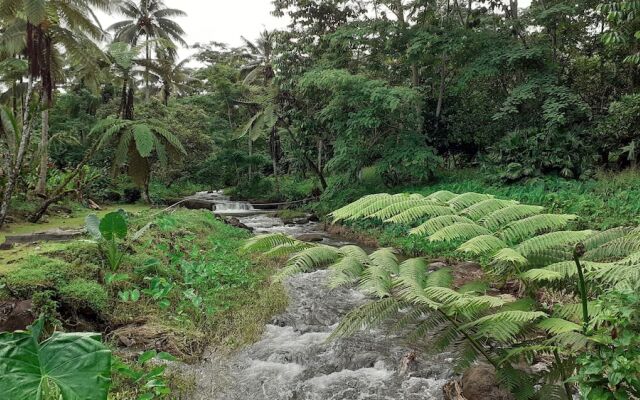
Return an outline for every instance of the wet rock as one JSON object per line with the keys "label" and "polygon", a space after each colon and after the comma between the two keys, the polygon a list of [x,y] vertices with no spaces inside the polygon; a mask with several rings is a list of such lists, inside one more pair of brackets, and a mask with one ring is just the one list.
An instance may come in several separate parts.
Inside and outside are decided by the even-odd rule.
{"label": "wet rock", "polygon": [[317,233],[308,233],[304,234],[301,234],[297,236],[296,237],[297,240],[308,242],[321,242],[324,238],[323,234]]}
{"label": "wet rock", "polygon": [[299,225],[303,225],[309,223],[309,218],[305,217],[298,217],[300,218],[295,218],[291,221],[295,224]]}
{"label": "wet rock", "polygon": [[487,364],[477,364],[468,369],[464,374],[461,380],[462,394],[467,400],[484,400],[488,399],[497,400],[512,400],[514,399],[510,392],[500,387],[496,375],[495,369],[491,366]]}
{"label": "wet rock", "polygon": [[241,222],[238,218],[234,217],[230,217],[225,219],[225,223],[234,227],[247,230],[247,231],[252,232],[254,229]]}
{"label": "wet rock", "polygon": [[428,266],[428,270],[431,271],[435,271],[440,269],[445,268],[449,266],[446,262],[440,261],[434,261],[436,262],[431,262]]}
{"label": "wet rock", "polygon": [[0,332],[13,332],[19,330],[24,330],[35,321],[36,317],[32,310],[32,304],[31,300],[27,300],[23,301],[13,301],[0,303]]}
{"label": "wet rock", "polygon": [[181,204],[181,206],[188,209],[192,209],[196,210],[200,209],[213,210],[215,205],[214,201],[206,199],[194,198],[186,198]]}

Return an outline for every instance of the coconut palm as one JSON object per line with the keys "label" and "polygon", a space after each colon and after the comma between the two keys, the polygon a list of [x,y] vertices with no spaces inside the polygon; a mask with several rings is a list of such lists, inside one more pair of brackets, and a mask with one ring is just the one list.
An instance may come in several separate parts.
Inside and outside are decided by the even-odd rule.
{"label": "coconut palm", "polygon": [[262,78],[265,85],[275,76],[272,57],[275,45],[276,33],[273,31],[264,30],[259,36],[255,43],[243,37],[245,48],[251,57],[251,61],[241,68],[247,74],[244,81],[245,84],[253,84],[258,78]]}
{"label": "coconut palm", "polygon": [[[2,50],[10,54],[25,54],[28,61],[28,84],[25,98],[30,99],[36,78],[41,80],[42,127],[40,149],[40,176],[36,190],[41,193],[45,192],[48,166],[49,114],[55,83],[63,78],[55,71],[61,71],[62,59],[60,51],[64,49],[65,54],[71,63],[88,66],[92,65],[99,58],[100,50],[92,39],[99,40],[103,38],[103,31],[96,20],[93,8],[108,10],[112,4],[112,0],[0,0],[0,17],[5,27],[2,37]],[[25,102],[23,113],[23,139],[27,146],[31,136],[31,125],[28,119],[28,102]],[[10,179],[6,186],[1,209],[5,210],[14,190],[15,179]],[[19,171],[19,165],[14,165],[13,171]],[[1,220],[6,211],[2,211],[0,215]]]}
{"label": "coconut palm", "polygon": [[195,80],[190,76],[190,70],[185,66],[191,61],[190,57],[178,62],[173,58],[171,50],[160,46],[157,51],[157,59],[148,62],[144,60],[139,64],[149,69],[152,79],[160,83],[161,85],[162,100],[165,105],[168,105],[168,101],[171,95],[175,93],[179,96],[189,92],[191,88],[188,84]]}
{"label": "coconut palm", "polygon": [[[107,29],[115,32],[115,40],[137,45],[142,36],[146,42],[146,62],[151,63],[151,37],[161,42],[168,43],[170,48],[175,49],[175,42],[184,46],[188,45],[182,37],[185,33],[181,26],[170,18],[187,16],[182,10],[167,8],[162,0],[140,0],[138,4],[132,0],[124,0],[117,9],[128,19],[115,23]],[[150,72],[147,66],[145,73],[145,96],[148,101],[150,94],[149,82]]]}

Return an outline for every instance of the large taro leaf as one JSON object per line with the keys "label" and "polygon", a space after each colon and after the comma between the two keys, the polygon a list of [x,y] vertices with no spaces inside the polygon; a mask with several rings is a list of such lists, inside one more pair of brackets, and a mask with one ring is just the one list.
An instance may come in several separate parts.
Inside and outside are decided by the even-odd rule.
{"label": "large taro leaf", "polygon": [[0,333],[0,393],[0,397],[15,400],[44,400],[43,388],[55,383],[62,400],[106,400],[110,386],[111,356],[110,350],[100,342],[100,335],[89,333],[55,333],[48,339],[39,344],[36,339],[37,336],[26,332]]}
{"label": "large taro leaf", "polygon": [[113,212],[106,215],[100,222],[99,229],[103,237],[107,240],[112,240],[116,237],[122,239],[126,238],[127,232],[127,223],[122,213],[118,212]]}

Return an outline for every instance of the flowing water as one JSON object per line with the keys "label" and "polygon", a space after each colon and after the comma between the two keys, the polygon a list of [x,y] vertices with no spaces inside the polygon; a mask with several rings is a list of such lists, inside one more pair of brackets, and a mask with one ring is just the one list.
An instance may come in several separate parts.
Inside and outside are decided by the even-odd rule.
{"label": "flowing water", "polygon": [[[389,329],[363,331],[351,337],[332,341],[326,340],[345,314],[368,301],[363,294],[352,288],[331,289],[327,287],[327,270],[297,275],[284,282],[290,299],[287,310],[268,324],[260,341],[230,356],[218,354],[213,349],[207,353],[202,362],[193,369],[197,384],[194,400],[296,400],[388,399],[393,400],[442,399],[442,386],[453,376],[451,357],[447,352],[430,357],[403,344],[402,338]],[[241,222],[254,229],[255,233],[282,232],[292,235],[311,234],[322,235],[322,243],[338,246],[348,243],[340,238],[326,234],[319,223],[286,226],[276,217],[259,214],[239,218]]]}

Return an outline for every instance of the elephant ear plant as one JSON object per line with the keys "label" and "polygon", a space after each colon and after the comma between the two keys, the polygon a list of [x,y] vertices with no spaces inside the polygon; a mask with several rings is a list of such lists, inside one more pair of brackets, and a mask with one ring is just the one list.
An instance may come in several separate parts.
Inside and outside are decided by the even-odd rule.
{"label": "elephant ear plant", "polygon": [[106,400],[111,382],[111,352],[101,341],[100,335],[92,333],[67,333],[57,332],[40,342],[44,321],[41,317],[27,332],[0,333],[0,392],[3,398],[17,400]]}

